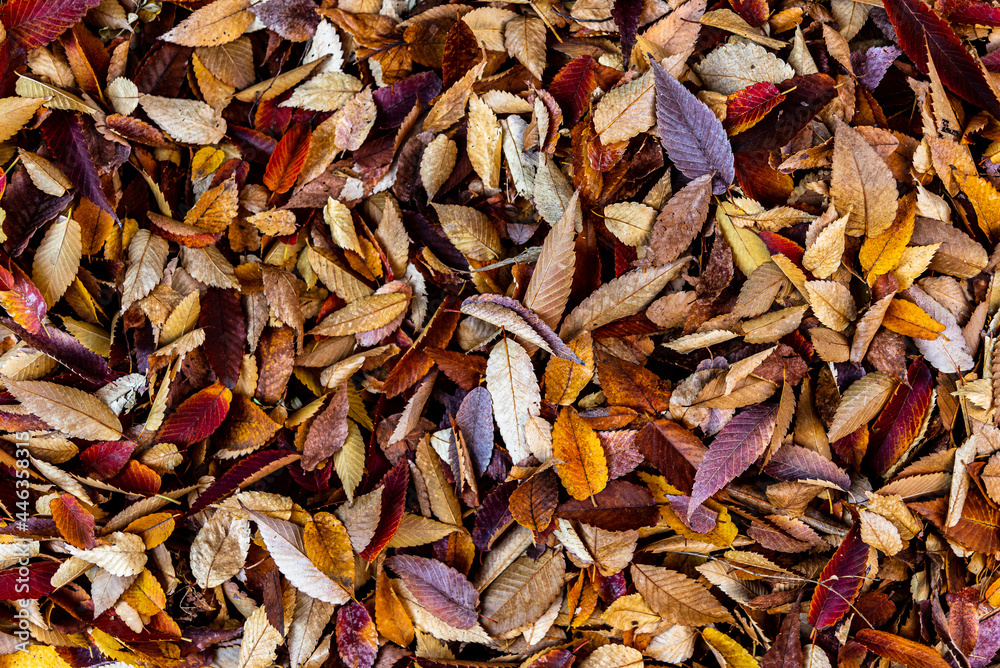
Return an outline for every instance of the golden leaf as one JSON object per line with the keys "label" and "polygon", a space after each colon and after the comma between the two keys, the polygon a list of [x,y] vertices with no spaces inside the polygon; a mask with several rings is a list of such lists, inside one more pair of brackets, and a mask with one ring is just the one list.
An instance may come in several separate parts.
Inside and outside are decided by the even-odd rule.
{"label": "golden leaf", "polygon": [[557,472],[568,493],[577,500],[584,500],[602,491],[608,484],[608,469],[607,460],[600,439],[592,428],[570,407],[564,407],[556,421],[553,430],[553,456],[562,461],[557,467]]}

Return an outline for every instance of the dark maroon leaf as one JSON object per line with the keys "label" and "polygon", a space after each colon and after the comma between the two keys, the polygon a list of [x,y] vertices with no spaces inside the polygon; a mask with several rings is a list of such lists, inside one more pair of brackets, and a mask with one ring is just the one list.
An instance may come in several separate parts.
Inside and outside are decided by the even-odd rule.
{"label": "dark maroon leaf", "polygon": [[862,540],[860,533],[860,522],[856,522],[848,533],[820,575],[810,606],[808,620],[811,625],[818,629],[826,628],[835,624],[847,613],[862,584],[870,547]]}
{"label": "dark maroon leaf", "polygon": [[785,94],[785,99],[769,113],[770,122],[760,123],[732,138],[732,151],[739,152],[770,151],[785,145],[797,134],[836,96],[835,81],[827,74],[812,74],[791,78],[779,84],[778,88]]}
{"label": "dark maroon leaf", "polygon": [[761,668],[799,668],[803,665],[802,648],[800,633],[801,622],[799,612],[795,610],[785,616],[774,643],[761,659]]}
{"label": "dark maroon leaf", "polygon": [[409,469],[408,462],[405,457],[401,457],[394,467],[385,474],[380,482],[382,489],[380,519],[373,538],[359,556],[371,562],[379,555],[396,533],[402,520],[406,501],[406,494],[409,483]]}
{"label": "dark maroon leaf", "polygon": [[500,484],[493,488],[483,501],[476,514],[472,538],[474,544],[482,551],[489,551],[495,541],[514,521],[509,508],[509,500],[512,493],[517,487],[517,481],[508,481]]}
{"label": "dark maroon leaf", "polygon": [[201,493],[192,505],[188,513],[194,514],[225,497],[235,490],[250,484],[298,459],[299,455],[293,452],[281,450],[266,450],[254,453],[238,461],[212,483],[205,491]]}
{"label": "dark maroon leaf", "polygon": [[55,327],[45,327],[37,333],[30,332],[8,318],[0,318],[0,321],[28,345],[48,355],[65,366],[71,371],[89,381],[102,385],[117,378],[120,374],[110,368],[105,360],[85,347],[74,337],[62,330]]}
{"label": "dark maroon leaf", "polygon": [[645,3],[641,0],[614,0],[611,11],[611,16],[618,30],[620,35],[624,69],[628,70],[641,14]]}
{"label": "dark maroon leaf", "polygon": [[553,98],[558,102],[569,125],[573,126],[577,123],[590,106],[590,96],[597,87],[598,83],[593,67],[597,63],[589,54],[575,58],[560,69],[555,75],[548,89]]}
{"label": "dark maroon leaf", "polygon": [[425,71],[408,77],[390,86],[382,87],[373,91],[373,97],[378,110],[377,127],[384,129],[394,128],[399,126],[418,101],[425,106],[442,91],[442,80],[435,71]]}
{"label": "dark maroon leaf", "polygon": [[2,223],[3,230],[7,237],[3,244],[5,250],[13,257],[18,257],[24,251],[35,232],[66,209],[72,201],[72,195],[68,193],[58,198],[48,195],[35,188],[25,169],[19,167],[14,172],[3,194],[2,204],[7,216]]}
{"label": "dark maroon leaf", "polygon": [[578,521],[612,531],[621,531],[656,525],[659,517],[659,511],[649,490],[644,487],[620,480],[608,482],[607,488],[590,499],[582,501],[572,499],[560,505],[556,512],[556,516],[571,520]]}
{"label": "dark maroon leaf", "polygon": [[199,318],[199,327],[205,329],[205,349],[208,360],[218,380],[230,389],[234,388],[239,378],[246,339],[246,331],[244,315],[239,295],[235,291],[211,287],[201,294],[201,310]]}

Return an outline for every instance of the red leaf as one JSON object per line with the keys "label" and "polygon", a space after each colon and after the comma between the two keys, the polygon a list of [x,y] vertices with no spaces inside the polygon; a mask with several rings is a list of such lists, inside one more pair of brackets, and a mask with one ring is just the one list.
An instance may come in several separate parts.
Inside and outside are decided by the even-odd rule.
{"label": "red leaf", "polygon": [[753,127],[732,138],[733,151],[740,152],[769,151],[784,146],[822,110],[836,95],[835,83],[832,77],[825,74],[811,74],[792,78],[780,83],[781,89],[788,91],[783,101],[776,106],[771,116],[771,122]]}
{"label": "red leaf", "polygon": [[981,0],[946,0],[938,5],[938,10],[946,21],[994,27],[1000,26],[1000,9]]}
{"label": "red leaf", "polygon": [[[0,601],[22,599],[38,599],[47,596],[53,592],[54,588],[51,584],[52,577],[60,565],[57,561],[37,561],[26,566],[17,566],[0,571]],[[27,575],[24,574],[23,570],[27,568]]]}
{"label": "red leaf", "polygon": [[46,45],[52,41],[68,28],[79,22],[88,11],[100,4],[100,0],[10,0],[0,8],[0,21],[5,27],[9,38],[16,42],[27,51]]}
{"label": "red leaf", "polygon": [[689,510],[689,519],[694,509],[748,469],[766,449],[775,426],[778,404],[759,404],[747,408],[733,418],[714,439],[697,470],[691,494],[692,501]]}
{"label": "red leaf", "polygon": [[560,105],[570,125],[575,125],[587,110],[590,103],[590,96],[597,87],[598,83],[593,67],[597,62],[589,55],[583,55],[574,59],[561,68],[554,76],[548,91]]}
{"label": "red leaf", "polygon": [[264,185],[275,194],[281,194],[289,190],[294,184],[304,164],[310,145],[311,132],[307,124],[295,124],[282,136],[268,162],[263,179]]}
{"label": "red leaf", "polygon": [[199,496],[191,506],[188,515],[196,513],[215,502],[223,498],[236,489],[245,487],[289,464],[301,458],[298,453],[281,450],[267,450],[254,453],[242,459],[235,464],[222,475]]}
{"label": "red leaf", "polygon": [[60,533],[67,542],[75,547],[85,550],[90,549],[96,545],[94,537],[95,520],[94,516],[80,505],[76,498],[68,494],[61,494],[50,502],[51,513]]}
{"label": "red leaf", "polygon": [[188,64],[195,49],[160,40],[156,40],[140,62],[134,80],[140,93],[176,98],[185,82]]}
{"label": "red leaf", "polygon": [[462,629],[472,628],[476,623],[478,616],[476,610],[479,604],[479,596],[477,591],[462,573],[436,560],[406,555],[389,558],[385,563],[402,578],[407,587],[421,605],[434,615],[452,626]]}
{"label": "red leaf", "polygon": [[235,291],[211,287],[201,294],[201,309],[198,326],[205,329],[205,341],[203,345],[210,365],[219,382],[232,390],[238,381],[246,340],[246,331],[245,320],[239,296]]}
{"label": "red leaf", "polygon": [[208,437],[222,424],[228,412],[232,396],[231,391],[220,383],[215,383],[192,396],[182,403],[178,409],[168,417],[157,434],[158,442],[169,442],[181,446],[187,446]]}
{"label": "red leaf", "polygon": [[128,492],[148,496],[153,496],[159,492],[161,484],[161,478],[157,473],[144,464],[135,460],[130,460],[122,471],[107,483]]}
{"label": "red leaf", "polygon": [[932,61],[943,83],[960,97],[988,111],[996,118],[1000,118],[1000,103],[994,94],[977,59],[972,56],[947,22],[920,0],[885,0],[885,9],[899,39],[900,46],[913,63],[924,73],[928,72],[928,58]]}
{"label": "red leaf", "polygon": [[128,461],[136,446],[132,441],[123,440],[114,442],[108,441],[95,443],[80,453],[79,457],[86,470],[100,479],[110,478],[120,472]]}
{"label": "red leaf", "polygon": [[766,0],[731,0],[731,4],[735,12],[741,17],[753,26],[758,27],[767,21],[770,9]]}
{"label": "red leaf", "polygon": [[727,101],[727,115],[724,125],[729,135],[734,135],[745,131],[754,126],[777,105],[785,99],[785,95],[781,93],[775,84],[768,82],[761,82],[749,86],[730,96]]}
{"label": "red leaf", "polygon": [[43,138],[47,147],[59,163],[68,179],[74,184],[81,194],[112,216],[115,221],[119,222],[114,209],[110,204],[105,194],[89,147],[86,141],[80,117],[75,113],[64,111],[53,111],[41,128]]}
{"label": "red leaf", "polygon": [[337,646],[340,657],[349,668],[370,668],[374,663],[378,647],[376,628],[365,606],[356,600],[338,609],[336,625]]}
{"label": "red leaf", "polygon": [[836,624],[848,611],[862,584],[870,547],[860,538],[860,522],[857,522],[850,530],[822,572],[809,609],[808,623],[817,629],[825,628]]}
{"label": "red leaf", "polygon": [[401,457],[394,467],[384,475],[380,484],[382,488],[380,520],[372,540],[359,556],[370,562],[374,560],[388,544],[398,529],[403,517],[406,499],[406,493],[409,483],[409,473],[408,462],[405,457]]}
{"label": "red leaf", "polygon": [[760,238],[765,244],[772,255],[781,253],[787,257],[801,269],[801,265],[805,250],[798,244],[788,238],[770,231],[764,230],[759,233]]}
{"label": "red leaf", "polygon": [[932,373],[920,358],[913,361],[908,369],[906,383],[899,383],[872,427],[869,450],[873,453],[872,464],[878,475],[883,475],[903,459],[915,441],[930,406],[934,384]]}

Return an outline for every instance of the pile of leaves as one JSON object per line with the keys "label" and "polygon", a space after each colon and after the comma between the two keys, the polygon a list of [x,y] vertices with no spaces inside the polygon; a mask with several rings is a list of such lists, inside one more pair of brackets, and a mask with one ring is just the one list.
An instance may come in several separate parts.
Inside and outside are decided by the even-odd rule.
{"label": "pile of leaves", "polygon": [[1000,8],[984,0],[822,0],[601,0],[444,3],[430,0],[5,0],[0,9],[0,668],[126,665],[142,668],[397,667],[637,668],[670,664],[735,668],[987,667],[1000,649],[1000,314]]}

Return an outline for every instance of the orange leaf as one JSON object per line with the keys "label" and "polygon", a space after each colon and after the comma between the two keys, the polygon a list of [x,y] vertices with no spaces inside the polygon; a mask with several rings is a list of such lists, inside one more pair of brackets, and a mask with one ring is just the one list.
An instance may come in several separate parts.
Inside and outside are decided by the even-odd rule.
{"label": "orange leaf", "polygon": [[52,516],[60,533],[68,543],[80,549],[92,549],[96,543],[94,537],[95,517],[81,506],[76,498],[68,494],[62,494],[51,501],[50,506]]}
{"label": "orange leaf", "polygon": [[572,497],[578,500],[584,500],[602,491],[608,484],[608,468],[605,454],[599,438],[594,430],[571,407],[564,407],[553,428],[553,452],[555,457],[563,462],[556,468],[564,486]]}
{"label": "orange leaf", "polygon": [[288,132],[281,138],[270,157],[263,179],[264,185],[275,194],[281,194],[287,192],[294,184],[304,165],[310,144],[311,132],[308,125],[303,123],[297,123],[292,125]]}
{"label": "orange leaf", "polygon": [[936,650],[924,645],[893,634],[872,629],[861,629],[857,634],[855,639],[860,644],[879,656],[912,668],[945,668],[950,665]]}
{"label": "orange leaf", "polygon": [[882,324],[889,330],[905,336],[928,340],[938,339],[939,334],[945,330],[945,326],[935,320],[915,303],[895,298],[891,302],[884,316]]}

